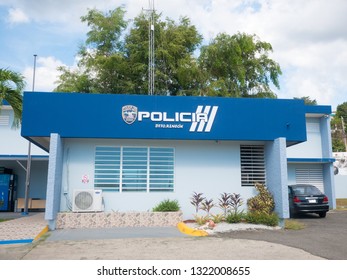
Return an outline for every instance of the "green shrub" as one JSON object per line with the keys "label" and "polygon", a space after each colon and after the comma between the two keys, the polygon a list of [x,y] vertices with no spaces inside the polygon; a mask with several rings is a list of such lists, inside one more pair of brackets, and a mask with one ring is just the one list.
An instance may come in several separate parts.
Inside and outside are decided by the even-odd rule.
{"label": "green shrub", "polygon": [[231,212],[235,214],[237,214],[239,213],[239,209],[243,204],[243,199],[242,199],[240,194],[238,194],[234,193],[230,195],[230,202]]}
{"label": "green shrub", "polygon": [[247,204],[249,212],[258,213],[270,214],[273,212],[275,205],[274,200],[272,195],[268,190],[263,184],[256,184],[255,187],[257,189],[258,193],[257,195],[247,200]]}
{"label": "green shrub", "polygon": [[208,217],[210,217],[210,213],[211,209],[216,205],[213,203],[213,199],[208,200],[208,199],[205,198],[202,202],[201,205],[202,203],[201,210],[202,210],[206,212]]}
{"label": "green shrub", "polygon": [[218,200],[219,202],[218,206],[223,210],[225,218],[227,215],[227,213],[230,208],[230,198],[231,194],[227,193],[223,192],[225,193],[222,193],[220,198]]}
{"label": "green shrub", "polygon": [[200,225],[205,225],[210,219],[208,215],[203,216],[195,215],[195,221],[198,225],[202,226]]}
{"label": "green shrub", "polygon": [[269,226],[277,226],[279,222],[279,218],[277,214],[275,213],[268,214],[259,212],[248,212],[244,217],[246,222],[253,224],[263,224]]}
{"label": "green shrub", "polygon": [[239,213],[231,213],[226,216],[226,222],[229,223],[239,223],[243,220],[244,216],[245,215],[241,212],[237,212]]}
{"label": "green shrub", "polygon": [[173,200],[167,199],[161,202],[152,209],[153,212],[173,212],[178,211],[180,210],[180,206],[177,200]]}
{"label": "green shrub", "polygon": [[224,215],[222,214],[215,214],[214,216],[213,214],[211,220],[215,223],[219,223],[223,221],[224,219]]}

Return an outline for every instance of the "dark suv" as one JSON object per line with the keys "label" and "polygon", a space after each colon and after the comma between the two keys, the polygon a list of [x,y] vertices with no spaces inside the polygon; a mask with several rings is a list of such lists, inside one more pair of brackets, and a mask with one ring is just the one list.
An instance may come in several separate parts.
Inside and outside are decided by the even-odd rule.
{"label": "dark suv", "polygon": [[306,184],[297,184],[288,186],[289,196],[289,203],[290,217],[296,214],[305,213],[316,213],[322,218],[326,217],[326,214],[329,210],[328,197],[321,192],[318,188],[312,185]]}

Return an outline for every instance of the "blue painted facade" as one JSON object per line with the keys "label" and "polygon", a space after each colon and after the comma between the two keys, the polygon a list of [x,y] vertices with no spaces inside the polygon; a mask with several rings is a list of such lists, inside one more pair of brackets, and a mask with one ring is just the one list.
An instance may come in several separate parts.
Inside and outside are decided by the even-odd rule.
{"label": "blue painted facade", "polygon": [[279,215],[282,219],[289,218],[288,190],[287,192],[288,178],[286,150],[286,138],[279,138],[272,142],[268,142],[265,147],[266,155],[266,162],[267,186],[271,193],[273,194],[275,202],[275,210]]}
{"label": "blue painted facade", "polygon": [[45,215],[45,219],[48,220],[48,224],[51,229],[55,228],[55,219],[56,213],[58,213],[60,209],[60,198],[62,181],[63,157],[63,145],[60,136],[52,133],[50,139],[50,151],[48,171],[47,186],[47,198]]}
{"label": "blue painted facade", "polygon": [[[25,93],[24,101],[22,137],[49,137],[51,132],[58,133],[63,138],[101,138],[124,139],[159,139],[192,140],[222,140],[271,141],[280,137],[284,137],[288,143],[296,143],[306,141],[305,122],[306,105],[300,100],[244,99],[201,97],[179,97],[153,96],[84,94],[48,93]],[[126,121],[123,119],[132,114],[135,115],[133,123],[131,117]],[[41,144],[48,150],[48,145]]]}
{"label": "blue painted facade", "polygon": [[[331,201],[331,207],[334,207],[334,198],[329,117],[331,110],[330,106],[305,106],[302,100],[250,99],[151,96],[90,94],[42,93],[25,93],[24,100],[22,135],[50,152],[47,192],[46,218],[54,229],[55,214],[60,211],[72,211],[69,207],[73,198],[73,191],[77,189],[95,189],[95,147],[148,147],[162,148],[169,147],[174,150],[174,190],[170,192],[126,192],[107,190],[103,192],[105,211],[148,211],[161,201],[168,198],[179,200],[185,219],[193,218],[194,209],[190,203],[190,198],[193,192],[202,192],[207,197],[217,202],[222,192],[239,193],[245,201],[256,194],[255,188],[242,186],[240,150],[242,145],[259,145],[264,147],[266,176],[266,185],[275,197],[276,211],[282,219],[289,217],[287,185],[295,182],[296,169],[306,166],[322,166],[324,178],[322,184]],[[216,206],[212,212],[220,212]]]}

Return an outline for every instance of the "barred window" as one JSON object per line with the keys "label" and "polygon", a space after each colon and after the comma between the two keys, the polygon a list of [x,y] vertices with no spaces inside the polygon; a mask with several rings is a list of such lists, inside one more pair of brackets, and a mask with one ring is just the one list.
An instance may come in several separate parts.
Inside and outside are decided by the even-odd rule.
{"label": "barred window", "polygon": [[154,192],[173,191],[174,177],[174,148],[150,148],[150,155],[149,178],[149,191]]}
{"label": "barred window", "polygon": [[147,171],[148,167],[147,163],[148,159],[148,148],[128,147],[124,147],[122,150],[122,192],[147,192]]}
{"label": "barred window", "polygon": [[111,189],[119,192],[120,187],[121,153],[121,147],[96,147],[95,151],[94,176],[94,185],[96,188],[107,189]]}
{"label": "barred window", "polygon": [[240,145],[241,165],[241,185],[246,187],[253,186],[257,183],[265,184],[266,178],[265,164],[264,145]]}
{"label": "barred window", "polygon": [[95,188],[100,188],[104,190],[111,190],[121,192],[172,192],[174,189],[174,148],[154,147],[96,147],[95,154],[95,167],[94,184]]}

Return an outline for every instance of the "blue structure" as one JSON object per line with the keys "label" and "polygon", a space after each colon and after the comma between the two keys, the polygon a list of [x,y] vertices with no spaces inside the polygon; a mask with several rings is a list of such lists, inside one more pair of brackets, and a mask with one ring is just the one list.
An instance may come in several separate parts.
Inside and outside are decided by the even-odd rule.
{"label": "blue structure", "polygon": [[[30,93],[24,95],[22,135],[50,153],[47,192],[46,218],[53,229],[56,212],[69,211],[74,197],[74,191],[102,189],[106,211],[147,211],[164,199],[177,199],[181,204],[184,216],[190,219],[195,212],[189,201],[193,192],[203,192],[205,196],[217,201],[221,192],[240,193],[244,200],[255,195],[254,182],[265,183],[275,197],[276,211],[282,219],[289,217],[287,185],[302,180],[320,180],[318,185],[329,195],[331,207],[334,208],[334,199],[329,115],[331,111],[331,106],[306,106],[302,100],[213,98],[209,97],[182,97],[64,93]],[[314,178],[309,174],[317,173]]]}
{"label": "blue structure", "polygon": [[[29,137],[36,135],[49,137],[52,131],[57,133],[64,138],[103,138],[126,139],[164,139],[187,140],[224,140],[271,141],[279,137],[285,137],[289,145],[306,141],[305,122],[306,105],[300,100],[260,99],[248,99],[189,97],[178,97],[156,96],[83,94],[49,93],[27,93],[25,97],[24,104],[22,136]],[[328,112],[330,107],[320,107],[321,111]],[[132,120],[131,115],[137,115]],[[40,144],[47,149],[46,145]]]}
{"label": "blue structure", "polygon": [[[28,157],[28,141],[20,136],[20,128],[14,127],[13,128],[14,114],[12,107],[4,100],[0,110],[0,178],[5,173],[10,173],[14,180],[11,187],[4,187],[5,190],[0,191],[0,201],[1,199],[2,193],[6,194],[6,188],[9,195],[8,207],[0,207],[0,211],[20,211],[24,208],[24,204],[26,177],[26,169]],[[31,175],[30,179],[29,204],[30,211],[35,208],[35,211],[42,210],[41,204],[43,208],[46,195],[47,178],[48,158],[47,152],[46,152],[32,144],[31,149]],[[40,208],[37,208],[39,202],[41,203]],[[35,200],[32,206],[31,204],[31,200]]]}

